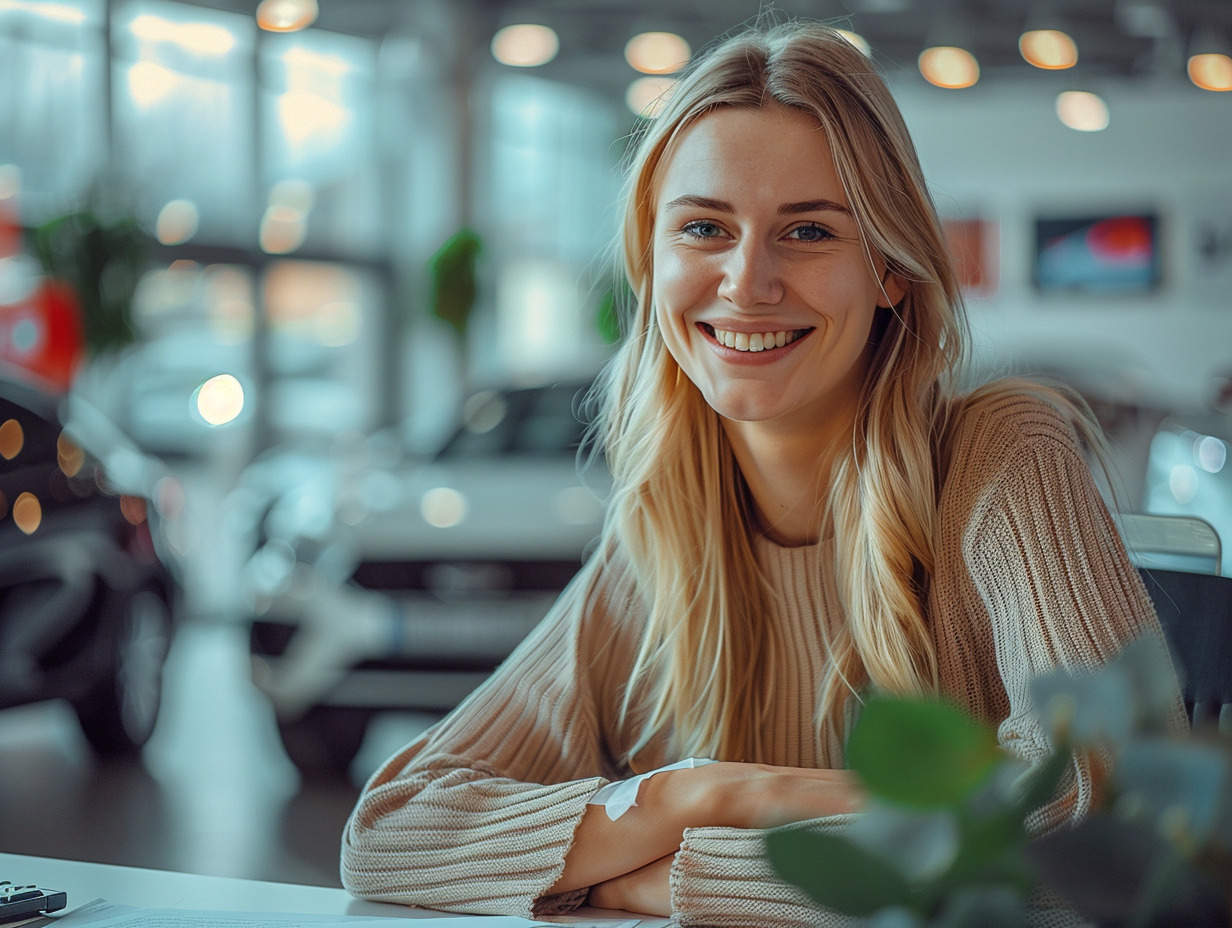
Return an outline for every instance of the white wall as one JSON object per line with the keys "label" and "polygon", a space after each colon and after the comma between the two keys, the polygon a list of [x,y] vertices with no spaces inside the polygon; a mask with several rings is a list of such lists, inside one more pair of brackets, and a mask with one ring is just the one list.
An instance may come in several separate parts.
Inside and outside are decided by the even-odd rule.
{"label": "white wall", "polygon": [[[940,212],[949,217],[990,219],[999,225],[999,287],[991,296],[970,301],[978,357],[991,363],[1084,368],[1104,384],[1106,398],[1177,410],[1208,408],[1219,375],[1232,372],[1232,285],[1225,286],[1197,255],[1194,226],[1214,211],[1232,231],[1232,95],[1202,91],[1186,83],[1126,83],[1105,87],[1079,87],[1063,75],[1043,74],[1036,81],[947,92],[905,79],[894,88],[915,139]],[[1030,283],[1035,217],[1045,215],[1079,215],[1151,208],[1160,216],[1164,283],[1148,296],[1115,297],[1039,294]],[[1086,134],[1065,128],[1054,114],[1054,96],[1063,89],[1094,89],[1106,99],[1111,115],[1109,128]],[[1225,283],[1232,274],[1232,254],[1218,267]]]}

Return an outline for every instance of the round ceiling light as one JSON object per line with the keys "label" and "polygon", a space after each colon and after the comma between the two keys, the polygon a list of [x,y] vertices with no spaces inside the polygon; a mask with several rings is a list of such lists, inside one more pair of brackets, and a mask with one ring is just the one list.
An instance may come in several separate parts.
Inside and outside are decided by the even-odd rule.
{"label": "round ceiling light", "polygon": [[1019,48],[1023,58],[1030,64],[1038,68],[1049,70],[1067,69],[1074,66],[1078,59],[1077,47],[1072,38],[1063,31],[1051,29],[1041,29],[1024,32],[1019,40]]}
{"label": "round ceiling light", "polygon": [[493,38],[491,44],[491,51],[495,59],[502,64],[515,67],[536,67],[547,63],[555,58],[559,50],[559,40],[555,31],[548,26],[536,24],[515,24],[500,29]]}
{"label": "round ceiling light", "polygon": [[968,50],[954,46],[936,46],[925,49],[920,55],[918,62],[920,72],[925,79],[936,86],[948,89],[960,89],[972,86],[979,80],[980,72],[978,62]]}
{"label": "round ceiling light", "polygon": [[628,63],[637,71],[648,74],[668,74],[680,70],[687,62],[691,54],[689,43],[679,35],[668,32],[643,32],[630,39],[625,48],[625,56]]}
{"label": "round ceiling light", "polygon": [[264,30],[274,32],[292,32],[301,30],[313,24],[319,15],[318,0],[263,0],[257,7],[256,16],[259,27]]}
{"label": "round ceiling light", "polygon": [[1187,68],[1190,79],[1198,87],[1213,91],[1232,91],[1232,57],[1219,53],[1195,54],[1189,58]]}

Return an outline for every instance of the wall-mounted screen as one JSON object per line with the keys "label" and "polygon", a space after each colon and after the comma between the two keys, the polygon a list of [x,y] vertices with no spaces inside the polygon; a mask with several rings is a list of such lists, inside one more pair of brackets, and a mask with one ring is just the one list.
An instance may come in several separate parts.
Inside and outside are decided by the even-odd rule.
{"label": "wall-mounted screen", "polygon": [[1036,220],[1034,275],[1034,285],[1043,292],[1086,292],[1096,294],[1114,294],[1144,292],[1153,289],[1160,281],[1160,254],[1157,217],[1153,213],[1140,212],[1075,218],[1041,218]]}

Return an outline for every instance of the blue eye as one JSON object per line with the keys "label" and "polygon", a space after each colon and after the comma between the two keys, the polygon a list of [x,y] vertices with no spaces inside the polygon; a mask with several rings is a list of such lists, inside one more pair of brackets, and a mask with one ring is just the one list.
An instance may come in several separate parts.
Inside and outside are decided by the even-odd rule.
{"label": "blue eye", "polygon": [[722,234],[722,228],[713,222],[704,220],[699,220],[688,223],[683,227],[682,231],[699,238],[716,238]]}
{"label": "blue eye", "polygon": [[815,224],[803,224],[791,230],[789,236],[803,242],[818,242],[833,238],[833,234],[829,230],[822,226]]}

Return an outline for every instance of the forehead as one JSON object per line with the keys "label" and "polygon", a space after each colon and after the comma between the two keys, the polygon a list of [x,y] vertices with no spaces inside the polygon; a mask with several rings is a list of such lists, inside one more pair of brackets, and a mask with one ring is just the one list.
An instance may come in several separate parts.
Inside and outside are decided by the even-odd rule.
{"label": "forehead", "polygon": [[680,134],[666,154],[660,176],[658,205],[684,194],[730,198],[739,194],[784,197],[783,202],[825,197],[846,206],[846,199],[824,128],[816,117],[798,108],[773,105],[762,107],[719,107],[694,122]]}

